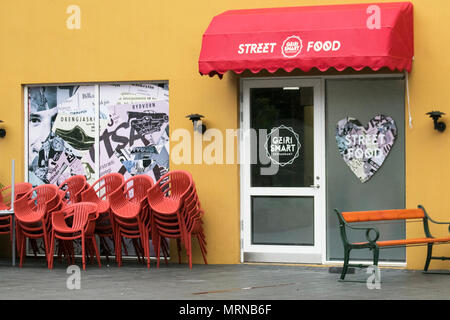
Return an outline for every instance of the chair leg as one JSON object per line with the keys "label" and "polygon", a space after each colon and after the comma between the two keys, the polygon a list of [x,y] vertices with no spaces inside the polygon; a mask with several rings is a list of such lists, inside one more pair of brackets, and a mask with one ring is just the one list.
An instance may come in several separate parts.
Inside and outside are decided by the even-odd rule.
{"label": "chair leg", "polygon": [[189,268],[192,269],[192,245],[191,247],[192,242],[192,238],[189,234],[189,236],[187,240],[188,246],[187,250],[186,250],[188,255],[189,261]]}
{"label": "chair leg", "polygon": [[[46,229],[44,225],[43,227],[43,231],[44,247],[45,254],[47,262],[48,265],[49,257],[49,234],[48,234]],[[45,223],[43,222],[42,222],[43,224]]]}
{"label": "chair leg", "polygon": [[433,244],[431,243],[427,245],[427,256],[424,268],[424,271],[428,271],[429,266],[431,261],[432,255],[432,250]]}
{"label": "chair leg", "polygon": [[54,232],[52,232],[51,237],[50,245],[49,258],[48,267],[49,269],[53,269],[54,255],[53,256],[55,240]]}
{"label": "chair leg", "polygon": [[207,262],[205,248],[204,249],[202,241],[199,235],[198,233],[197,236],[197,237],[201,251],[204,261],[205,265],[209,264]]}
{"label": "chair leg", "polygon": [[85,248],[86,242],[85,244],[85,239],[84,234],[81,238],[82,244],[82,261],[83,269],[84,271],[86,267],[85,250],[86,252]]}
{"label": "chair leg", "polygon": [[56,248],[57,253],[57,257],[60,264],[62,261],[63,249],[61,240],[58,240]]}
{"label": "chair leg", "polygon": [[[121,237],[119,234],[121,244],[123,247],[124,252],[127,257],[129,255],[125,241],[124,237]],[[120,248],[117,249],[120,250],[121,250],[121,246]]]}
{"label": "chair leg", "polygon": [[162,249],[163,253],[166,266],[168,266],[168,262],[167,258],[169,255],[169,251],[167,246],[167,242],[165,238],[162,242]]}
{"label": "chair leg", "polygon": [[137,242],[135,238],[132,238],[131,242],[132,242],[134,250],[135,250],[135,254],[138,260],[138,263],[141,263],[140,248],[138,246]]}
{"label": "chair leg", "polygon": [[177,250],[179,263],[180,265],[182,261],[180,260],[182,260],[181,257],[181,241],[180,239],[176,239],[177,246]]}
{"label": "chair leg", "polygon": [[160,256],[161,242],[161,238],[158,234],[158,240],[156,245],[157,247],[156,253],[157,259],[157,268],[159,268],[160,260]]}
{"label": "chair leg", "polygon": [[147,256],[147,249],[146,242],[145,244],[147,237],[146,239],[145,235],[141,237],[143,238],[142,239],[140,238],[136,239],[137,241],[138,246],[141,258],[142,258],[142,263],[144,263],[145,265],[146,261],[145,260]]}
{"label": "chair leg", "polygon": [[349,258],[351,249],[347,248],[345,248],[344,255],[344,263],[340,279],[343,280],[344,280],[346,274],[348,270],[349,262]]}
{"label": "chair leg", "polygon": [[20,258],[19,267],[22,268],[24,259],[25,259],[25,251],[26,237],[24,236],[22,236],[21,245],[20,254]]}
{"label": "chair leg", "polygon": [[17,257],[20,257],[21,245],[22,238],[22,234],[20,230],[16,224],[16,251]]}
{"label": "chair leg", "polygon": [[142,255],[142,259],[145,264],[145,259],[147,259],[147,267],[149,270],[150,266],[150,255],[149,242],[148,233],[145,227],[146,226],[144,226],[140,224],[139,227],[140,238],[136,239]]}
{"label": "chair leg", "polygon": [[114,235],[114,243],[116,255],[116,262],[119,268],[120,267],[122,266],[122,237],[119,231],[116,230],[116,232]]}
{"label": "chair leg", "polygon": [[96,241],[95,236],[92,236],[92,244],[94,248],[95,253],[99,267],[101,267],[100,255],[98,247]]}
{"label": "chair leg", "polygon": [[16,248],[17,256],[21,255],[20,254],[21,242],[21,234],[20,229],[17,223],[16,224]]}
{"label": "chair leg", "polygon": [[95,253],[92,243],[92,241],[88,242],[88,249],[87,251],[90,263],[93,264],[94,260]]}
{"label": "chair leg", "polygon": [[[109,262],[110,249],[105,239],[105,238],[106,237],[100,236],[100,244],[101,248],[103,246],[104,251],[105,249],[105,256],[107,261]],[[113,240],[114,242],[114,239]]]}
{"label": "chair leg", "polygon": [[147,260],[147,266],[148,270],[150,268],[150,264],[149,241],[144,232],[142,232],[141,235],[141,240],[143,248],[143,252],[144,252],[143,256],[143,260],[145,263],[144,255]]}
{"label": "chair leg", "polygon": [[75,263],[75,257],[74,242],[72,241],[66,241],[68,250],[68,256],[69,256],[71,260],[71,264],[74,265]]}

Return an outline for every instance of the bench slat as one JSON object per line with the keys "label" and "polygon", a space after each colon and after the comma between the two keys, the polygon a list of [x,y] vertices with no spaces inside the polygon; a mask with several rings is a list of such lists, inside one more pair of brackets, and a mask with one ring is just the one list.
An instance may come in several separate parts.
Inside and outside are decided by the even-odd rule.
{"label": "bench slat", "polygon": [[[432,243],[443,242],[450,242],[450,237],[445,237],[441,238],[422,238],[408,239],[392,240],[378,241],[376,242],[379,247],[396,246],[400,246],[416,244]],[[364,242],[362,243],[353,243],[356,245],[366,244],[368,242]]]}
{"label": "bench slat", "polygon": [[392,209],[390,210],[383,210],[363,211],[347,212],[343,212],[342,215],[347,223],[358,222],[376,221],[389,220],[396,220],[415,219],[424,218],[425,215],[422,209]]}

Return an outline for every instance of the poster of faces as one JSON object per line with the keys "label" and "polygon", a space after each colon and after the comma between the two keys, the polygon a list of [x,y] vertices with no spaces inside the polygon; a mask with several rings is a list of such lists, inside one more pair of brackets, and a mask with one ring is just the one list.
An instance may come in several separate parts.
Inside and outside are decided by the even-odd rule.
{"label": "poster of faces", "polygon": [[86,176],[89,182],[95,181],[94,149],[95,135],[95,88],[91,86],[42,86],[28,88],[28,172],[29,182],[35,186],[43,184],[54,184],[59,185],[66,179],[73,175],[81,174]]}

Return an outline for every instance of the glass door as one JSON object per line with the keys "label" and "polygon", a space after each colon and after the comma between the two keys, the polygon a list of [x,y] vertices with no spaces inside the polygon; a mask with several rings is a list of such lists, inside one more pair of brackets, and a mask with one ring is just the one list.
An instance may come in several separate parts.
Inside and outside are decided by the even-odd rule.
{"label": "glass door", "polygon": [[241,261],[323,263],[324,259],[325,233],[325,173],[324,108],[321,79],[264,79],[252,80],[242,80],[241,128],[243,132],[241,142]]}

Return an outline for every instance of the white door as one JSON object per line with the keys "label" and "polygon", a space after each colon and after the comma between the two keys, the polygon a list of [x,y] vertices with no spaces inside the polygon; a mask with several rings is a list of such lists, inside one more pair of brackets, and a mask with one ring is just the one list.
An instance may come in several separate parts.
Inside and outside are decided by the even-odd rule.
{"label": "white door", "polygon": [[241,174],[241,261],[271,262],[323,263],[325,259],[325,146],[324,132],[325,116],[322,79],[271,79],[244,79],[241,83],[242,96],[241,103],[241,127],[242,131],[240,148]]}

